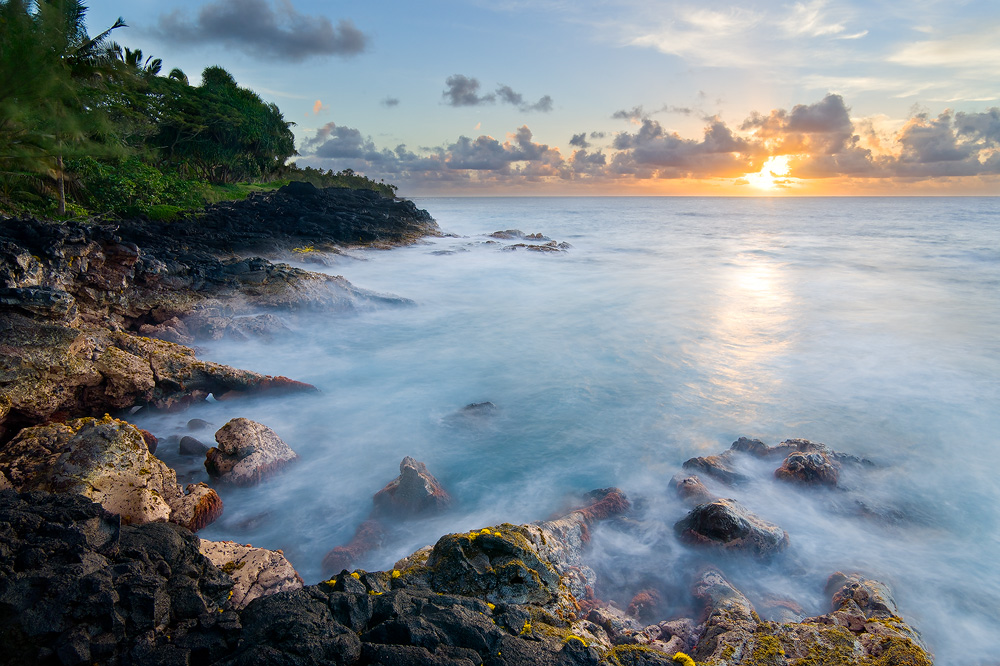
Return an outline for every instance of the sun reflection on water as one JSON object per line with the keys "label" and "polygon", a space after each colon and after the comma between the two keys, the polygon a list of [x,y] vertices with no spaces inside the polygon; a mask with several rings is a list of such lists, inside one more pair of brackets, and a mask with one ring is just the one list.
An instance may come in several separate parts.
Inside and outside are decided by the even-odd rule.
{"label": "sun reflection on water", "polygon": [[744,253],[736,258],[730,270],[726,271],[717,291],[717,304],[712,313],[703,341],[695,351],[694,361],[698,368],[700,378],[698,392],[702,397],[710,400],[729,415],[749,424],[754,423],[761,407],[772,403],[782,384],[781,358],[788,350],[793,341],[789,325],[793,297],[781,264],[758,254]]}

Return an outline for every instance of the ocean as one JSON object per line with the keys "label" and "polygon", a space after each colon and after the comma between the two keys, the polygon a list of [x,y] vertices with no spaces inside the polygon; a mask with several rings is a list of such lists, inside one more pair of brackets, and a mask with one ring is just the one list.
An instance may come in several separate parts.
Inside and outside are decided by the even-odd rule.
{"label": "ocean", "polygon": [[[448,235],[405,248],[348,252],[328,267],[296,265],[343,276],[356,286],[388,298],[362,298],[338,314],[299,312],[288,319],[291,331],[272,340],[200,343],[200,358],[313,383],[320,393],[205,403],[180,414],[136,414],[133,420],[162,438],[187,434],[186,420],[200,417],[218,426],[241,415],[272,427],[302,458],[294,467],[252,489],[219,488],[226,513],[199,535],[283,550],[308,584],[322,580],[321,561],[328,549],[346,544],[372,507],[371,496],[395,476],[404,455],[423,461],[455,499],[451,512],[402,525],[356,566],[379,571],[445,533],[546,519],[564,511],[590,489],[620,486],[635,503],[634,520],[594,530],[590,558],[601,577],[597,596],[624,604],[642,587],[659,589],[668,614],[691,613],[689,585],[706,556],[677,542],[671,526],[688,511],[670,492],[669,480],[689,457],[721,453],[742,435],[772,444],[803,437],[873,461],[872,469],[844,469],[839,490],[794,487],[773,480],[773,467],[747,463],[754,481],[735,489],[705,480],[721,496],[733,498],[790,533],[790,548],[772,562],[716,561],[730,579],[763,609],[768,598],[795,602],[807,616],[827,612],[823,583],[835,571],[860,571],[889,584],[904,616],[921,632],[940,664],[995,664],[1000,647],[1000,444],[1000,198],[757,198],[417,198]],[[491,232],[515,229],[570,245],[557,253],[504,248],[524,241],[490,239]],[[188,481],[209,480],[198,462],[161,443],[159,455]],[[488,400],[494,412],[472,417],[461,408]]]}

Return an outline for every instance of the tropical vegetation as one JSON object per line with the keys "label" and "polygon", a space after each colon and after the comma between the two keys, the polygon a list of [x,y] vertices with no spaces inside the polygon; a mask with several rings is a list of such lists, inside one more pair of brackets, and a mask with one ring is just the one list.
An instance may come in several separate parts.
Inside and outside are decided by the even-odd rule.
{"label": "tropical vegetation", "polygon": [[231,74],[219,66],[206,67],[197,86],[178,68],[163,74],[162,60],[116,44],[112,39],[126,24],[122,18],[91,38],[85,26],[86,6],[79,0],[0,0],[0,211],[43,213],[57,216],[169,214],[216,200],[242,197],[254,189],[274,187],[290,180],[306,180],[320,186],[365,187],[393,197],[396,188],[349,171],[335,173],[286,163],[296,153],[291,125],[275,104],[265,102],[253,91],[239,86]]}

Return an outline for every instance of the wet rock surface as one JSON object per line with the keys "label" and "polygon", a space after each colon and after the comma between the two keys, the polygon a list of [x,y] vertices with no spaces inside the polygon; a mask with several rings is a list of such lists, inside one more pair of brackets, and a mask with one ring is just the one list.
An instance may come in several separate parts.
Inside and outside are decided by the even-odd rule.
{"label": "wet rock surface", "polygon": [[761,519],[733,499],[719,499],[712,502],[696,506],[687,516],[675,524],[675,530],[682,541],[694,545],[721,549],[730,552],[741,552],[764,558],[772,557],[786,548],[789,542],[789,535],[778,526]]}
{"label": "wet rock surface", "polygon": [[245,418],[236,418],[231,420],[216,432],[215,436],[218,446],[207,450],[205,465],[210,476],[222,483],[244,486],[254,485],[274,474],[299,457],[273,430],[264,425]]}
{"label": "wet rock surface", "polygon": [[377,517],[398,519],[421,515],[431,515],[447,510],[451,503],[451,498],[434,476],[429,473],[424,463],[407,456],[400,462],[400,475],[375,494],[373,498],[374,508],[373,515]]}

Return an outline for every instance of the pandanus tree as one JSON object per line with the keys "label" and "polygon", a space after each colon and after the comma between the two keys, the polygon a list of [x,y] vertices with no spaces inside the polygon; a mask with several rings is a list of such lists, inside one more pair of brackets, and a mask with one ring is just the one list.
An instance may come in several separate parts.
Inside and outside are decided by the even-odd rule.
{"label": "pandanus tree", "polygon": [[7,177],[33,179],[37,182],[55,183],[59,215],[65,214],[65,159],[72,156],[100,154],[114,148],[105,139],[113,130],[101,106],[101,87],[112,67],[105,48],[110,32],[125,25],[122,19],[95,37],[87,36],[84,19],[87,9],[79,0],[0,0],[0,171]]}

